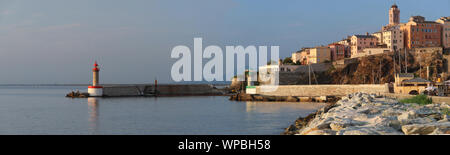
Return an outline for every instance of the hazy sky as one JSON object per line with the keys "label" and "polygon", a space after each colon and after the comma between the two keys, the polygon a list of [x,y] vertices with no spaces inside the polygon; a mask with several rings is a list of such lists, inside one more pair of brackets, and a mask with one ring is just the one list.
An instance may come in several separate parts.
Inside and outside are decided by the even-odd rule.
{"label": "hazy sky", "polygon": [[[305,46],[314,46],[339,40],[349,35],[377,31],[388,22],[388,9],[393,4],[393,0],[303,0],[187,0],[0,0],[0,84],[35,84],[88,83],[91,79],[91,70],[94,59],[100,62],[101,67],[101,83],[150,83],[156,78],[162,83],[170,82],[170,70],[174,60],[170,59],[171,48],[178,45],[186,45],[192,48],[193,37],[203,37],[203,46],[218,45],[225,49],[224,45],[280,45],[280,57],[285,57]],[[396,0],[401,12],[401,21],[406,22],[411,15],[422,15],[428,20],[435,20],[441,16],[450,16],[450,0]]]}

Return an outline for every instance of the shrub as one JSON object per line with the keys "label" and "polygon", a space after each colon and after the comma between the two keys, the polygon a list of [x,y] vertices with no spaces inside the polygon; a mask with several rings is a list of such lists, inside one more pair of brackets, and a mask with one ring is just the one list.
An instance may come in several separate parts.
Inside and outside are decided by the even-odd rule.
{"label": "shrub", "polygon": [[415,103],[421,105],[425,105],[430,104],[432,103],[432,99],[430,98],[426,95],[420,94],[421,95],[417,95],[413,97],[401,100],[399,101],[402,103]]}

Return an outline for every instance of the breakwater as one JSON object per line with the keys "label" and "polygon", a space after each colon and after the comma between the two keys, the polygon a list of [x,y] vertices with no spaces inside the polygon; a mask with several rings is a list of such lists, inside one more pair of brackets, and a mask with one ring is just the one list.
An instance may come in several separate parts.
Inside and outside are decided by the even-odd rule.
{"label": "breakwater", "polygon": [[450,134],[449,110],[450,105],[445,103],[439,104],[430,104],[422,106],[415,104],[406,104],[398,102],[396,99],[379,96],[373,94],[359,93],[355,93],[344,97],[336,103],[320,109],[315,113],[308,116],[297,119],[295,123],[286,129],[285,134],[314,135],[430,135]]}
{"label": "breakwater", "polygon": [[307,97],[295,96],[271,96],[267,95],[251,94],[240,93],[231,95],[230,96],[229,100],[240,101],[255,101],[274,102],[331,102],[331,103],[335,102],[340,99],[340,97],[332,96]]}
{"label": "breakwater", "polygon": [[357,92],[361,92],[373,94],[380,94],[389,93],[389,89],[387,84],[362,84],[358,85],[282,85],[278,86],[277,90],[270,92],[265,92],[261,91],[261,87],[256,85],[256,94],[271,96],[290,96],[309,97],[332,96],[344,96],[348,94],[356,93]]}
{"label": "breakwater", "polygon": [[[174,84],[168,84],[156,85],[148,84],[150,85],[142,84],[137,85],[103,85],[103,97],[128,97],[151,96],[217,96],[224,95],[227,93],[226,89],[218,89],[212,85],[202,84],[195,84],[191,85],[185,84],[186,85]],[[87,94],[85,93],[76,93],[72,92],[68,94],[67,93],[67,97],[82,97],[82,95],[78,96],[75,94]]]}
{"label": "breakwater", "polygon": [[205,84],[187,85],[174,85],[166,84],[164,85],[135,85],[121,86],[117,85],[113,86],[104,86],[104,90],[103,93],[104,97],[118,97],[139,96],[200,96],[219,95],[223,95],[225,94],[223,90],[217,89],[214,86]]}

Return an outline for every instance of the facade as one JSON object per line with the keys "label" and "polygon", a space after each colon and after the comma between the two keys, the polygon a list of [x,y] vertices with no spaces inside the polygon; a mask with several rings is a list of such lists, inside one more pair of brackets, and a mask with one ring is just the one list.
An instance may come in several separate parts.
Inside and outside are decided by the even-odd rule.
{"label": "facade", "polygon": [[344,39],[335,43],[339,44],[347,46],[350,46],[351,44],[351,36],[350,36],[346,39]]}
{"label": "facade", "polygon": [[351,38],[351,53],[352,57],[357,54],[364,51],[363,50],[363,49],[368,48],[375,48],[377,45],[377,37],[376,37],[372,35],[367,34],[365,35],[353,35]]}
{"label": "facade", "polygon": [[441,40],[442,24],[431,21],[425,21],[425,18],[421,16],[412,16],[409,21],[409,22],[400,26],[401,31],[403,31],[404,36],[405,48],[408,49],[427,47],[433,47],[442,46]]}
{"label": "facade", "polygon": [[327,46],[320,46],[322,47],[317,47],[309,49],[309,52],[307,64],[313,63],[322,63],[326,61],[331,61],[331,57],[330,50]]}
{"label": "facade", "polygon": [[296,52],[292,53],[292,54],[291,58],[292,62],[297,63],[295,62],[300,62],[301,58],[301,56],[302,52],[300,51]]}
{"label": "facade", "polygon": [[436,53],[443,54],[443,48],[441,47],[425,47],[423,48],[415,48],[411,50],[412,52],[417,53]]}
{"label": "facade", "polygon": [[400,26],[398,25],[394,26],[392,26],[382,31],[382,44],[387,45],[385,46],[391,50],[389,51],[402,51],[404,48],[404,39],[403,31],[400,30]]}
{"label": "facade", "polygon": [[377,45],[379,45],[383,44],[383,32],[379,31],[381,32],[376,32],[371,35],[375,36],[377,39]]}
{"label": "facade", "polygon": [[363,51],[358,53],[351,56],[351,58],[356,58],[368,56],[373,55],[382,54],[390,52],[390,49],[388,48],[366,48],[364,49],[363,50]]}
{"label": "facade", "polygon": [[431,81],[419,78],[414,78],[414,75],[410,73],[399,73],[401,74],[396,74],[395,78],[394,91],[395,93],[402,94],[416,94],[421,93],[426,90],[426,88],[430,86],[431,85]]}
{"label": "facade", "polygon": [[400,23],[400,11],[397,5],[395,4],[393,5],[392,5],[389,11],[389,25],[396,25]]}
{"label": "facade", "polygon": [[308,55],[309,57],[309,48],[303,48],[302,50],[297,52],[293,53],[291,58],[294,63],[300,62],[300,64],[305,65],[309,60]]}
{"label": "facade", "polygon": [[442,34],[441,32],[442,46],[446,49],[450,49],[450,16],[446,17],[441,17],[440,19],[436,20],[436,22],[441,24],[442,26]]}
{"label": "facade", "polygon": [[328,45],[328,46],[330,50],[331,61],[335,61],[338,60],[343,59],[350,56],[350,47],[345,45],[335,43]]}

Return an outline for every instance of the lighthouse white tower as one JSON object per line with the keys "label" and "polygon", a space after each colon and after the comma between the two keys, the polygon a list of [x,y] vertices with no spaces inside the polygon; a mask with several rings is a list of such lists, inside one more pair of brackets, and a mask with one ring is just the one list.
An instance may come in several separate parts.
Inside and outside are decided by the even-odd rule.
{"label": "lighthouse white tower", "polygon": [[94,97],[98,97],[103,96],[103,87],[99,85],[99,72],[100,70],[98,66],[97,62],[94,63],[93,74],[93,80],[92,85],[88,87],[88,90],[89,96]]}

